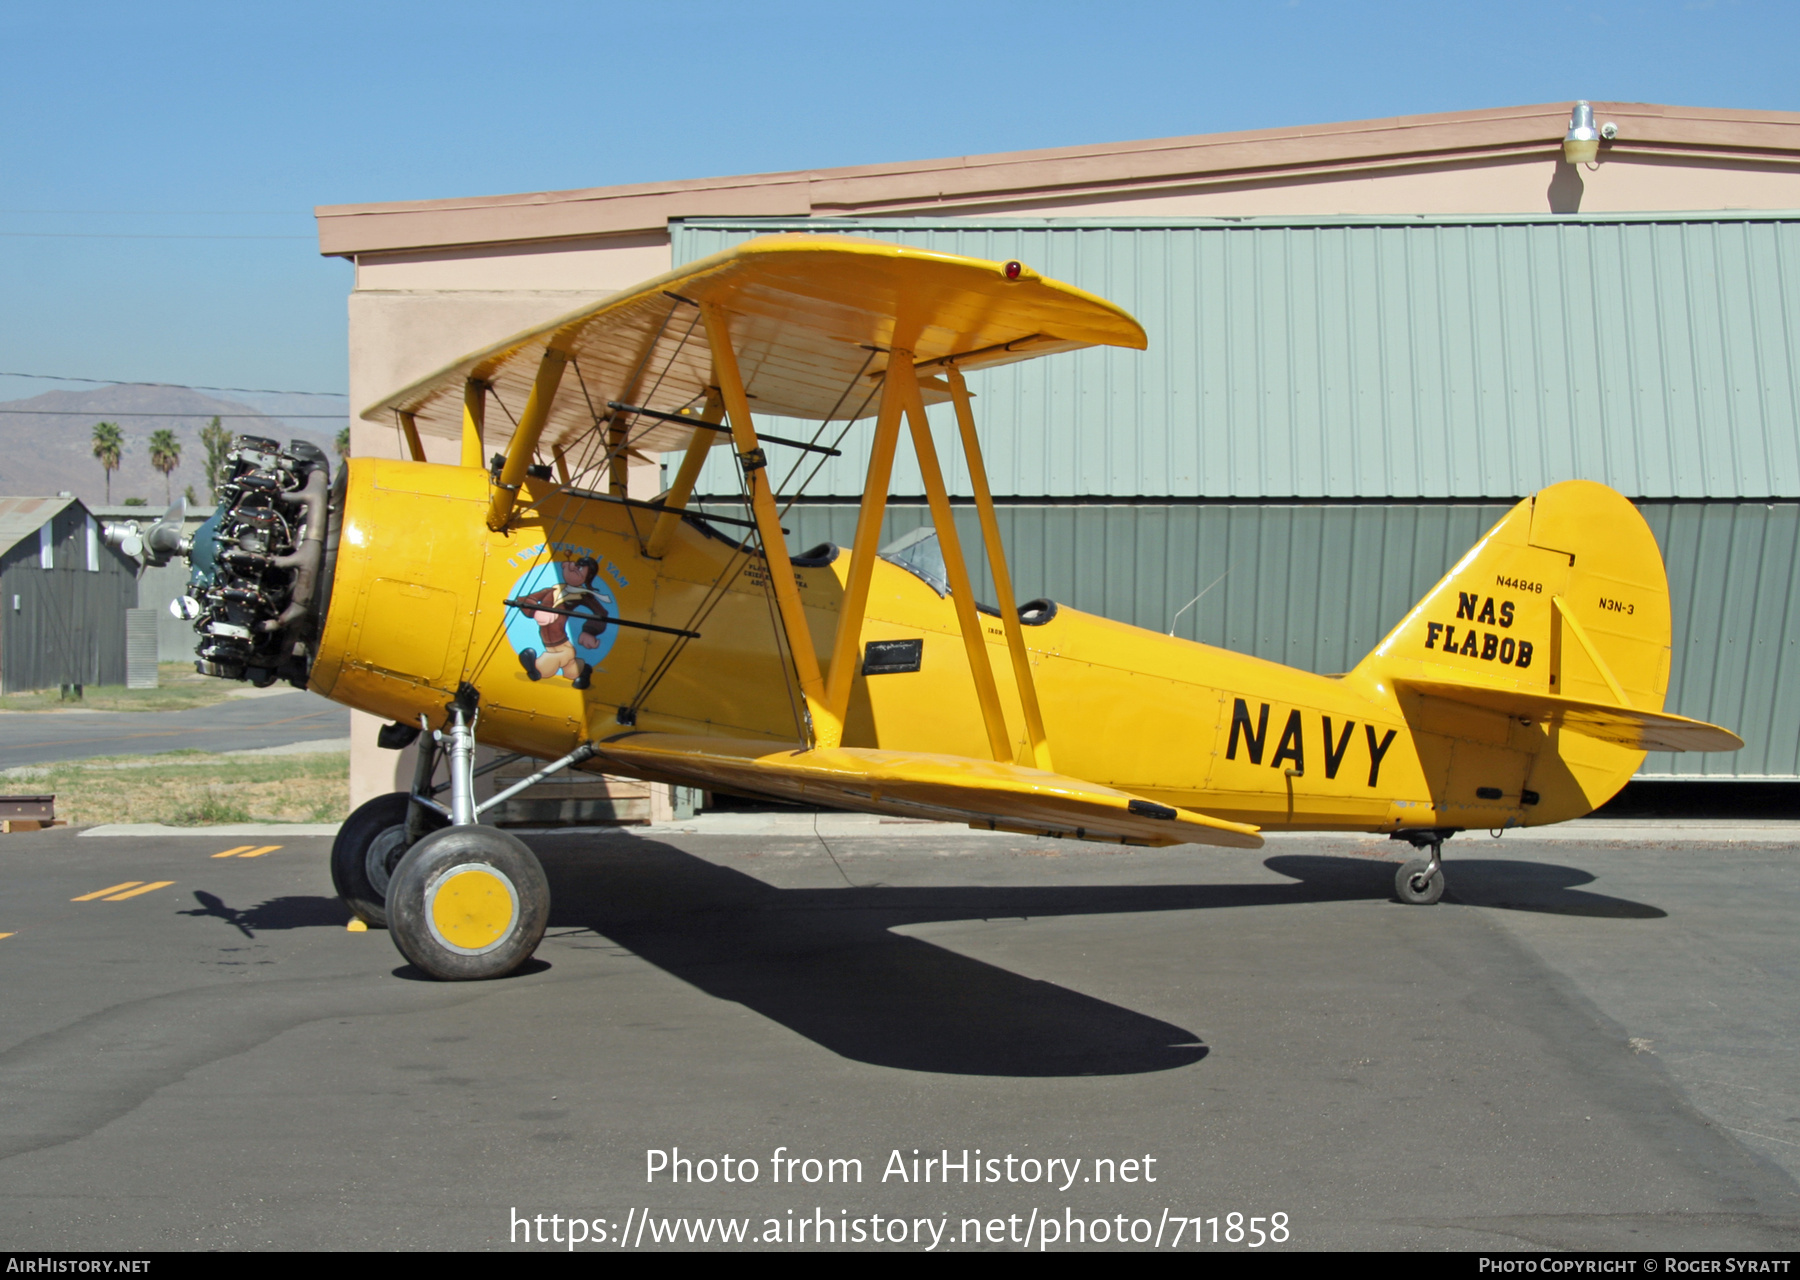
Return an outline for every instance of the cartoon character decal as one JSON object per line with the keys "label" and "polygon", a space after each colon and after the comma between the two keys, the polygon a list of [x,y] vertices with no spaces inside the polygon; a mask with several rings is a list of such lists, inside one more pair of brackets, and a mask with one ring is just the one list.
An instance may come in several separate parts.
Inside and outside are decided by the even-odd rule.
{"label": "cartoon character decal", "polygon": [[568,678],[576,689],[587,689],[593,669],[602,662],[616,640],[618,628],[609,621],[619,613],[616,599],[598,574],[597,560],[586,555],[578,559],[555,561],[533,567],[519,578],[507,596],[522,607],[508,610],[506,632],[526,676],[533,682],[554,677]]}

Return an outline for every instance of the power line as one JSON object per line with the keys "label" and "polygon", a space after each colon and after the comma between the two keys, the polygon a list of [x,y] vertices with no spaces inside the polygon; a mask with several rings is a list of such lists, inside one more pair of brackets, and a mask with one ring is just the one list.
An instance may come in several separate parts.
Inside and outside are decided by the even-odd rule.
{"label": "power line", "polygon": [[0,237],[25,238],[96,238],[131,239],[231,240],[314,240],[314,236],[306,235],[183,234],[171,233],[59,233],[0,231]]}
{"label": "power line", "polygon": [[242,210],[238,211],[172,210],[102,210],[60,209],[0,209],[0,215],[66,215],[97,216],[312,216],[311,210]]}
{"label": "power line", "polygon": [[216,414],[201,410],[182,413],[160,412],[140,412],[112,409],[86,410],[37,410],[0,408],[0,414],[13,414],[31,416],[77,416],[95,418],[110,416],[121,418],[198,418],[286,420],[291,419],[316,419],[345,420],[346,414],[225,413]]}
{"label": "power line", "polygon": [[10,377],[67,382],[77,382],[121,386],[139,386],[178,389],[222,391],[258,394],[313,396],[347,398],[347,393],[335,392],[294,391],[154,382],[138,380],[115,380],[20,373],[0,372],[0,377]]}

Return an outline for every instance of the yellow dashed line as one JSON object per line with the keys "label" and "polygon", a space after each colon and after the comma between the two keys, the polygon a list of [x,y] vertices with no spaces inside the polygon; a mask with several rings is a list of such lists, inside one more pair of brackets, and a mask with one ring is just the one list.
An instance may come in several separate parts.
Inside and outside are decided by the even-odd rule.
{"label": "yellow dashed line", "polygon": [[245,853],[256,846],[243,845],[212,855],[213,858],[226,858]]}
{"label": "yellow dashed line", "polygon": [[129,881],[71,899],[74,902],[84,902],[103,897],[144,883],[140,881]]}
{"label": "yellow dashed line", "polygon": [[284,846],[278,845],[271,845],[267,846],[250,848],[248,852],[243,852],[240,856],[244,858],[253,858],[262,856],[268,853],[279,849]]}
{"label": "yellow dashed line", "polygon": [[110,901],[120,901],[153,891],[173,884],[173,881],[160,881],[141,885],[113,895],[104,900]]}
{"label": "yellow dashed line", "polygon": [[2,939],[16,935],[12,932],[5,932],[0,934],[0,939]]}

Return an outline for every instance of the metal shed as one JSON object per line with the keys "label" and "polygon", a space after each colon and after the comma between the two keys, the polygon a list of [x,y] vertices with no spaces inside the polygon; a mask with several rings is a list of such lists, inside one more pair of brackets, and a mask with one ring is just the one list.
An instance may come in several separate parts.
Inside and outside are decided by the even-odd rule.
{"label": "metal shed", "polygon": [[126,615],[137,600],[136,562],[104,544],[97,522],[78,499],[66,496],[0,498],[0,694],[66,685],[126,684]]}
{"label": "metal shed", "polygon": [[[999,260],[1015,258],[1129,307],[1151,334],[1148,352],[1093,351],[970,375],[1018,588],[1108,616],[1323,672],[1355,663],[1506,507],[1541,486],[1574,476],[1604,481],[1635,499],[1657,536],[1668,565],[1676,626],[1668,709],[1735,727],[1749,744],[1734,755],[1651,755],[1640,777],[1800,780],[1800,213],[1242,219],[694,219],[673,224],[674,262],[684,263],[752,236],[780,231],[855,234]],[[865,432],[852,429],[788,520],[797,541],[847,540],[862,482]],[[720,456],[699,489],[728,502],[738,483]],[[923,506],[899,505],[889,517],[895,535],[926,521]],[[894,493],[923,493],[909,459],[895,466]],[[958,456],[948,417],[937,422],[945,463]],[[960,464],[947,478],[953,493],[968,492]]]}

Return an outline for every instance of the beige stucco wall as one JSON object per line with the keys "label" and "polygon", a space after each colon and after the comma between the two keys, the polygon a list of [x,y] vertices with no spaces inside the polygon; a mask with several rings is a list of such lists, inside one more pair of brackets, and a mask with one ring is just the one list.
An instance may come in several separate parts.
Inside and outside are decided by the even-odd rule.
{"label": "beige stucco wall", "polygon": [[[596,301],[617,290],[669,269],[669,240],[664,236],[617,237],[544,245],[365,256],[357,261],[356,286],[349,299],[350,401],[360,409],[482,347]],[[380,718],[353,709],[351,717],[350,803],[352,807],[410,784],[414,752],[387,752],[375,745]],[[396,426],[358,420],[351,425],[354,456],[401,457],[405,451]],[[424,442],[429,460],[453,463],[460,457],[460,441],[427,436]],[[632,473],[633,496],[653,496],[660,488],[656,468],[637,467]]]}

